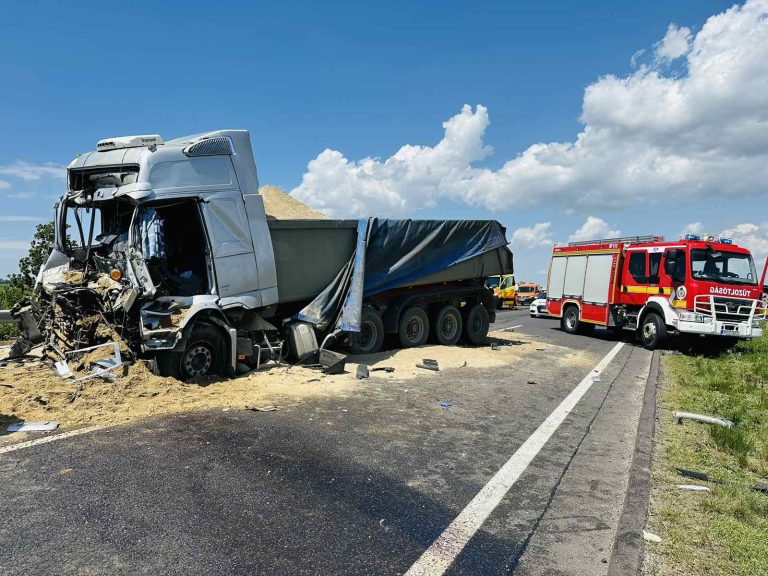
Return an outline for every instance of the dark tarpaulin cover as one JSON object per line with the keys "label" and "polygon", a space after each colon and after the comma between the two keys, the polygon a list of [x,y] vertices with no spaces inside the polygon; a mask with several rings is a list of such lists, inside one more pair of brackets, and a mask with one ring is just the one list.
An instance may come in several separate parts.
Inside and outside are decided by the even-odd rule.
{"label": "dark tarpaulin cover", "polygon": [[323,331],[333,326],[351,332],[359,332],[363,298],[372,296],[394,288],[402,287],[467,260],[507,245],[503,227],[497,221],[477,220],[401,220],[373,218],[369,220],[361,219],[358,226],[358,238],[355,253],[329,286],[298,314],[298,319],[312,323]]}

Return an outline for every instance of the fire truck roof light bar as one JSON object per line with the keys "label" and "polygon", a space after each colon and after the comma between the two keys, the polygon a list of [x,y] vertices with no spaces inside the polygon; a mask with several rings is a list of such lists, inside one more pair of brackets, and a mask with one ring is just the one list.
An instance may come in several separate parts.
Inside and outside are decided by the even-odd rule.
{"label": "fire truck roof light bar", "polygon": [[709,234],[708,235],[694,234],[686,234],[683,236],[683,240],[714,242],[725,244],[733,244],[733,239],[728,238],[724,238]]}
{"label": "fire truck roof light bar", "polygon": [[571,247],[580,246],[584,246],[598,244],[611,244],[615,243],[632,244],[655,242],[663,242],[665,237],[657,235],[647,235],[645,236],[632,236],[611,238],[571,242],[567,245]]}

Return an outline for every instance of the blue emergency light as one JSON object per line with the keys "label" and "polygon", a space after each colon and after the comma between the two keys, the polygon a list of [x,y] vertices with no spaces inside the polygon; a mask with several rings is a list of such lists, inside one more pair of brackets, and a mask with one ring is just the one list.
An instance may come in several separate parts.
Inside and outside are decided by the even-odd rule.
{"label": "blue emergency light", "polygon": [[695,234],[687,234],[684,236],[684,240],[700,241],[703,238],[699,235]]}

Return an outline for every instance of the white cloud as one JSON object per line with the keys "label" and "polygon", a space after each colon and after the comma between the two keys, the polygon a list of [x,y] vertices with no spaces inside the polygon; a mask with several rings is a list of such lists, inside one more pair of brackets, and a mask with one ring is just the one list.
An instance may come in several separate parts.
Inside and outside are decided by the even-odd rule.
{"label": "white cloud", "polygon": [[691,30],[686,27],[679,27],[673,23],[669,25],[666,35],[656,46],[655,55],[658,61],[669,63],[685,55],[689,52],[692,38]]}
{"label": "white cloud", "polygon": [[0,222],[9,222],[7,223],[16,222],[42,222],[44,219],[40,217],[32,216],[6,215],[0,215]]}
{"label": "white cloud", "polygon": [[686,225],[681,232],[681,236],[688,234],[700,234],[704,233],[704,226],[702,222],[694,222]]}
{"label": "white cloud", "polygon": [[721,232],[721,237],[732,238],[736,244],[740,245],[747,248],[752,252],[757,270],[759,276],[762,272],[763,265],[768,254],[768,223],[759,224],[747,223],[742,223]]}
{"label": "white cloud", "polygon": [[521,227],[516,229],[511,236],[511,244],[515,247],[533,248],[549,246],[550,248],[554,243],[551,228],[551,222],[536,223],[533,227]]}
{"label": "white cloud", "polygon": [[11,189],[11,185],[9,182],[2,180],[0,180],[0,190],[9,190]]}
{"label": "white cloud", "polygon": [[625,78],[607,74],[585,89],[581,119],[585,127],[572,142],[535,143],[497,170],[476,167],[477,162],[492,153],[483,141],[490,119],[486,108],[467,106],[444,124],[444,137],[434,146],[405,145],[388,159],[348,160],[340,151],[326,150],[310,162],[300,185],[291,193],[313,207],[338,216],[376,215],[401,217],[432,206],[444,198],[490,209],[524,208],[535,203],[554,202],[565,210],[583,212],[620,208],[644,202],[663,203],[688,197],[754,197],[768,192],[768,0],[752,0],[709,18],[694,37],[687,28],[671,27],[655,51],[660,58],[685,57],[685,73],[665,73],[659,66],[641,66]]}
{"label": "white cloud", "polygon": [[603,219],[593,216],[589,216],[583,225],[578,229],[569,237],[569,241],[582,241],[621,237],[621,230],[612,229]]}
{"label": "white cloud", "polygon": [[0,240],[0,250],[28,250],[30,246],[30,242],[21,240]]}
{"label": "white cloud", "polygon": [[66,167],[54,163],[36,164],[18,160],[11,165],[0,166],[0,174],[11,176],[27,181],[38,180],[44,177],[48,177],[62,179],[66,177]]}

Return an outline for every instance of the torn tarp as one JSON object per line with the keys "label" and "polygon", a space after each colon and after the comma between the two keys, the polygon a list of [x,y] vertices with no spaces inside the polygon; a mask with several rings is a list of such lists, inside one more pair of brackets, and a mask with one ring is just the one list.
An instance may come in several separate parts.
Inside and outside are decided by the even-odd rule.
{"label": "torn tarp", "polygon": [[298,318],[316,325],[321,331],[336,327],[349,332],[359,332],[363,298],[373,296],[394,288],[430,282],[434,276],[435,283],[483,277],[512,271],[511,255],[507,249],[506,254],[490,260],[491,264],[477,257],[505,247],[507,243],[504,229],[497,221],[459,220],[422,220],[362,219],[358,225],[356,251],[329,286],[298,314]]}

